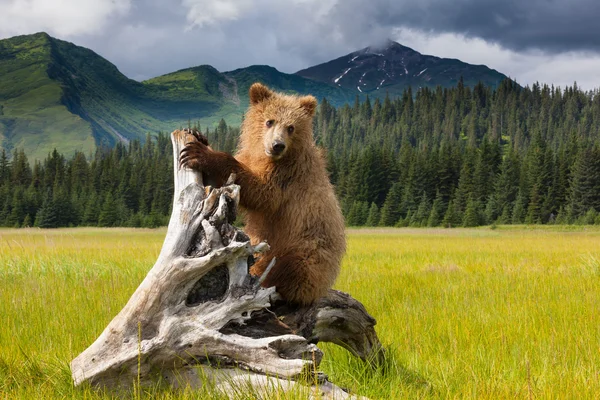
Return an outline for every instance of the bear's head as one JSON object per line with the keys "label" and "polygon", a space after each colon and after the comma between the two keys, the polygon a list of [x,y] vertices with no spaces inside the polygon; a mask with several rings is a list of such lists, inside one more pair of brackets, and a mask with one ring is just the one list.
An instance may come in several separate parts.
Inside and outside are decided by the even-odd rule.
{"label": "bear's head", "polygon": [[274,92],[264,85],[259,83],[254,83],[249,90],[250,105],[244,121],[243,146],[250,146],[256,151],[263,151],[268,158],[274,161],[282,159],[288,155],[304,148],[312,143],[312,123],[318,101],[312,96],[300,96],[286,95]]}

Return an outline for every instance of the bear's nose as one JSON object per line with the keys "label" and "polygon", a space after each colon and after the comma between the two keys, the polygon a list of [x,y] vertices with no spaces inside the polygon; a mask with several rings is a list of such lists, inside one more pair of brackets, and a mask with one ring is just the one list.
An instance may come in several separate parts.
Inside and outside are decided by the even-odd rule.
{"label": "bear's nose", "polygon": [[273,154],[277,155],[281,154],[284,150],[286,146],[285,145],[282,141],[275,141],[272,145],[272,150]]}

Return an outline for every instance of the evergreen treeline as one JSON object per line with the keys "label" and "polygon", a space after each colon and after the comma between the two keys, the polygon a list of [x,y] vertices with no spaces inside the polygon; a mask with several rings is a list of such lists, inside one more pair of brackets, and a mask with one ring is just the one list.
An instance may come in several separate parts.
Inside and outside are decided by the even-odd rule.
{"label": "evergreen treeline", "polygon": [[[584,92],[575,86],[563,90],[539,85],[523,88],[508,80],[494,90],[479,84],[471,89],[460,83],[454,89],[419,89],[414,97],[410,88],[401,98],[359,102],[336,109],[325,100],[321,102],[315,121],[316,142],[326,148],[331,180],[335,185],[348,226],[475,226],[485,224],[600,223],[600,92]],[[152,227],[167,224],[173,187],[171,146],[169,136],[161,133],[154,137],[148,136],[143,144],[137,141],[110,149],[98,149],[93,156],[77,153],[68,161],[56,150],[43,161],[30,165],[23,151],[15,151],[10,160],[4,151],[0,156],[0,224],[6,226],[135,226]],[[215,129],[204,132],[213,148],[233,152],[240,132],[221,121]]]}
{"label": "evergreen treeline", "polygon": [[[10,162],[4,150],[0,155],[0,225],[12,227],[28,227],[33,226],[45,228],[75,226],[110,226],[155,227],[167,224],[172,203],[173,181],[173,170],[171,141],[167,134],[160,133],[155,137],[148,136],[142,145],[138,140],[127,145],[119,144],[111,149],[99,148],[93,156],[86,157],[83,153],[76,153],[69,161],[55,149],[43,162],[35,162],[32,167],[22,149],[13,153]],[[205,134],[214,145],[230,152],[234,150],[239,130],[229,128],[222,120],[214,131],[205,130]]]}
{"label": "evergreen treeline", "polygon": [[461,81],[455,89],[419,89],[414,97],[409,89],[402,98],[359,102],[336,109],[324,101],[320,106],[316,122],[319,143],[328,150],[328,164],[348,225],[355,226],[475,226],[485,224],[596,223],[600,204],[600,92],[584,92],[575,86],[562,90],[537,84],[525,89],[506,79],[496,90],[479,85],[472,88],[465,87]]}

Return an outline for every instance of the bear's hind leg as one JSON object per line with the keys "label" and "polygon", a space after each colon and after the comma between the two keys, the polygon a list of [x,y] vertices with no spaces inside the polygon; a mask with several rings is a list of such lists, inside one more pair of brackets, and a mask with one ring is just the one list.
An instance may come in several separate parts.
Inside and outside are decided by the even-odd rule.
{"label": "bear's hind leg", "polygon": [[[298,251],[291,251],[281,256],[277,256],[275,265],[268,275],[262,285],[268,287],[275,286],[278,293],[282,295],[288,302],[306,305],[310,304],[322,297],[326,294],[329,288],[333,283],[331,277],[335,278],[336,273],[330,274],[327,265],[320,265],[317,255]],[[261,263],[262,273],[272,258]]]}

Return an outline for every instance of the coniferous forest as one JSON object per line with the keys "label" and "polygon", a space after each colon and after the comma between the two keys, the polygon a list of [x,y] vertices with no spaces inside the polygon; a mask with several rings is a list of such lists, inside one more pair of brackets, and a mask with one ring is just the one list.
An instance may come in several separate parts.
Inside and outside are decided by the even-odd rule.
{"label": "coniferous forest", "polygon": [[[496,90],[479,84],[472,89],[459,82],[456,88],[407,90],[399,99],[368,99],[337,109],[324,100],[320,104],[315,121],[315,136],[318,144],[326,149],[331,181],[334,183],[348,226],[423,226],[466,227],[490,224],[600,224],[600,91],[585,92],[575,86],[564,89],[536,85],[524,88],[507,79]],[[173,186],[171,145],[168,133],[147,136],[145,142],[135,141],[109,149],[100,147],[94,154],[78,153],[67,159],[56,149],[44,161],[30,162],[22,150],[0,154],[0,225],[12,227],[114,226],[155,227],[168,223]],[[221,121],[215,129],[202,129],[214,148],[230,152],[235,150],[239,130]]]}

